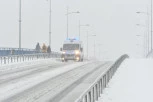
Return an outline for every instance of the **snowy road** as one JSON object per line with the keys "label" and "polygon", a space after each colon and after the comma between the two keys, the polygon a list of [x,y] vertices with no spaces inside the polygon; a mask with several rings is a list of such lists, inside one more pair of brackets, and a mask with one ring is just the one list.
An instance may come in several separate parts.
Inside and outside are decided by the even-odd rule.
{"label": "snowy road", "polygon": [[[80,85],[81,81],[86,80],[84,79],[91,76],[93,72],[98,72],[103,70],[107,65],[107,67],[113,63],[111,62],[90,62],[74,63],[75,62],[62,63],[57,61],[47,60],[45,61],[39,61],[35,64],[32,64],[26,63],[26,65],[18,65],[18,67],[14,66],[16,65],[10,66],[11,67],[5,66],[1,67],[0,72],[0,101],[3,102],[31,102],[35,101],[39,102],[46,101],[53,101],[55,102],[63,99],[65,95],[66,99],[70,99],[68,93],[73,89],[75,89],[75,87]],[[96,76],[93,77],[96,78]]]}
{"label": "snowy road", "polygon": [[46,65],[46,64],[32,65],[34,66],[27,67],[23,67],[23,69],[17,70],[12,70],[8,72],[4,72],[0,73],[0,85],[3,84],[8,83],[12,83],[12,82],[27,76],[34,75],[38,73],[44,72],[45,71],[50,70],[54,68],[58,68],[58,67],[66,65],[67,64],[60,64],[62,63],[56,64],[57,63],[53,63]]}

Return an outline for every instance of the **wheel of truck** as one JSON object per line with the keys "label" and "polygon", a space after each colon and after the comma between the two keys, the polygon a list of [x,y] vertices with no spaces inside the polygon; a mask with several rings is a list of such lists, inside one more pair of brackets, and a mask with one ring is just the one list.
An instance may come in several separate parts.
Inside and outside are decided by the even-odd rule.
{"label": "wheel of truck", "polygon": [[83,58],[80,58],[80,62],[83,62]]}

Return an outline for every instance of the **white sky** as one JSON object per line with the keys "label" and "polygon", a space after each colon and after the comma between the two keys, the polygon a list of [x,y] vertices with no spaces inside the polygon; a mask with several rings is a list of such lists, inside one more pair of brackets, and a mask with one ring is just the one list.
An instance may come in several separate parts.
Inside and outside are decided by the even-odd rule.
{"label": "white sky", "polygon": [[[98,51],[99,51],[98,44],[102,44],[101,47],[101,59],[104,59],[117,57],[124,53],[128,53],[130,55],[135,57],[135,54],[140,54],[137,56],[142,56],[143,52],[142,47],[143,49],[143,35],[145,31],[145,27],[137,27],[136,24],[139,23],[144,24],[147,18],[144,14],[139,15],[134,12],[143,11],[147,12],[147,5],[150,5],[148,0],[52,0],[52,50],[59,51],[66,36],[66,7],[69,6],[70,11],[80,11],[80,14],[75,14],[69,15],[69,36],[71,37],[78,36],[79,31],[78,27],[79,23],[79,20],[81,20],[81,24],[90,24],[90,27],[86,28],[87,27],[81,27],[81,38],[84,42],[85,50],[86,53],[86,33],[88,29],[90,35],[95,34],[97,35],[96,39],[96,43],[97,47],[96,46],[97,57],[99,56]],[[35,48],[36,43],[38,42],[42,45],[45,42],[48,46],[48,42],[49,8],[49,2],[46,0],[22,0],[22,48]],[[0,47],[18,47],[18,24],[19,0],[1,0],[0,3]],[[93,56],[93,41],[94,41],[93,37],[89,37],[89,52],[90,56]],[[136,35],[141,33],[142,37],[138,38],[137,39]],[[137,43],[141,46],[136,46]]]}

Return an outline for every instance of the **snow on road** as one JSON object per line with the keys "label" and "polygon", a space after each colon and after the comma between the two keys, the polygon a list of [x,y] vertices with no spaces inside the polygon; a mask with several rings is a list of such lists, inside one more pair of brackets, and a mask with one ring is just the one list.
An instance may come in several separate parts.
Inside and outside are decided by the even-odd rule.
{"label": "snow on road", "polygon": [[[61,66],[63,67],[53,69],[51,68],[51,70],[47,70],[41,73],[39,72],[35,74],[29,76],[29,75],[26,77],[24,77],[20,79],[20,78],[17,80],[7,83],[0,84],[0,101],[2,101],[19,93],[42,82],[47,80],[60,74],[71,70],[75,68],[83,65],[87,63],[90,63],[88,62],[84,62],[82,63],[73,63],[65,66]],[[51,59],[47,59],[49,60],[43,60],[31,62],[16,64],[1,66],[0,69],[0,74],[1,72],[3,76],[4,71],[6,73],[14,71],[14,72],[17,71],[21,70],[22,72],[22,68],[25,69],[31,67],[29,66],[34,66],[38,64],[41,65],[52,63],[52,64],[55,63],[58,65],[59,64],[61,64],[61,62],[54,61]],[[46,67],[52,67],[50,66],[44,66]]]}
{"label": "snow on road", "polygon": [[110,82],[108,86],[104,91],[101,97],[98,102],[153,102],[153,65],[153,59],[128,59],[124,61],[115,74],[113,78]]}
{"label": "snow on road", "polygon": [[43,64],[56,63],[61,63],[55,59],[49,58],[51,59],[41,59],[28,61],[22,62],[16,62],[8,64],[0,65],[0,72],[5,72],[5,70],[8,74],[8,72],[13,70],[14,71],[18,70],[19,72],[20,68],[22,71],[26,66],[26,68],[30,68],[27,66],[37,65],[38,66]]}

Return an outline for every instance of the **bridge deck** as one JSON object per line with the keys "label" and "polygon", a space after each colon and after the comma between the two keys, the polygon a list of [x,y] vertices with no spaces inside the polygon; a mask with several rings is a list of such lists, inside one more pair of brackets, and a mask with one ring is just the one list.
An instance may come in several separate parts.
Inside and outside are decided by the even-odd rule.
{"label": "bridge deck", "polygon": [[[1,75],[0,82],[0,91],[1,89],[0,95],[1,93],[0,100],[2,102],[10,102],[8,101],[15,102],[25,102],[30,101],[41,102],[48,101],[55,102],[64,100],[66,102],[71,102],[72,99],[74,100],[79,97],[80,94],[91,85],[94,81],[100,74],[105,69],[112,65],[112,62],[101,62],[95,61],[97,62],[88,61],[90,62],[70,63],[66,63],[56,62],[52,63],[53,61],[46,60],[46,61],[40,63],[35,65],[28,65],[24,67],[20,68],[22,66],[18,66],[19,68],[12,69],[11,67],[7,69],[3,68],[1,68],[2,72],[0,72],[0,77]],[[74,97],[71,97],[71,92],[73,96]]]}
{"label": "bridge deck", "polygon": [[60,101],[58,102],[74,102],[86,89],[90,87],[92,83],[96,80],[96,78],[100,76],[103,71],[108,68],[110,68],[110,67],[112,64],[112,62],[106,62],[105,64],[96,70],[91,74],[89,75],[85,78],[79,83],[77,83],[77,85],[74,89],[70,89],[72,90],[67,93],[69,94],[64,94],[62,99],[61,99],[56,102]]}

